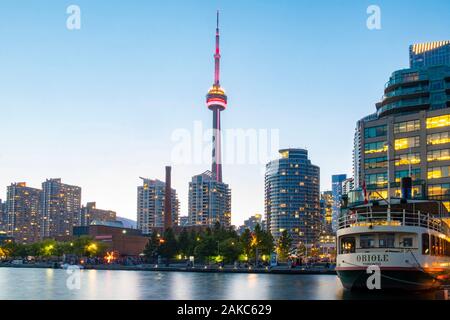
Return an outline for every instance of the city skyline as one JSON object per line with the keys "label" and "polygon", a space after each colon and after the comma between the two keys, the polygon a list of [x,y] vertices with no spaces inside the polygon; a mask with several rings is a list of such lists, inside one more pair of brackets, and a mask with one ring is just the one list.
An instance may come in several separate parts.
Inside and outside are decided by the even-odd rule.
{"label": "city skyline", "polygon": [[[355,122],[372,111],[383,86],[391,72],[409,66],[405,51],[411,43],[447,39],[445,24],[450,14],[448,3],[420,4],[404,13],[404,0],[394,4],[378,1],[383,13],[383,28],[372,32],[365,27],[367,2],[352,6],[331,4],[327,7],[311,5],[305,10],[305,5],[287,1],[284,5],[267,4],[257,7],[250,2],[239,6],[217,2],[192,11],[187,3],[151,4],[110,7],[101,15],[105,7],[78,0],[83,16],[81,31],[65,30],[65,7],[61,5],[29,4],[22,6],[6,1],[0,5],[0,30],[18,30],[13,34],[1,33],[6,49],[1,55],[5,63],[0,85],[5,89],[0,104],[6,106],[2,126],[4,146],[0,155],[0,199],[6,199],[6,186],[13,182],[25,181],[29,187],[38,187],[46,178],[61,177],[65,182],[83,187],[83,203],[95,201],[101,206],[117,211],[119,216],[136,219],[136,188],[140,176],[163,179],[165,165],[170,164],[171,132],[178,128],[191,129],[195,120],[202,120],[205,128],[210,127],[210,114],[204,107],[204,92],[210,84],[211,66],[210,48],[217,6],[221,11],[224,59],[223,83],[232,98],[232,108],[223,116],[229,128],[280,128],[280,148],[307,146],[311,160],[321,168],[321,190],[331,190],[331,175],[341,173],[351,175],[352,140]],[[232,223],[238,225],[251,215],[264,212],[264,175],[260,165],[224,165],[224,174],[233,191]],[[188,182],[193,175],[208,168],[208,164],[195,165],[173,165],[173,187],[180,193],[181,215],[187,215]],[[343,17],[336,27],[321,26],[320,19],[332,19]],[[330,48],[339,47],[338,52],[324,47],[322,54],[315,49],[323,43],[325,38]],[[436,14],[442,19],[420,20],[420,14]],[[348,108],[348,112],[338,114],[336,109]],[[25,53],[32,50],[35,54],[31,60]],[[125,50],[127,46],[141,48],[135,51]],[[293,113],[292,120],[279,115]],[[294,100],[293,91],[301,98]],[[322,143],[331,138],[335,143]],[[407,32],[398,27],[407,25]],[[270,48],[263,42],[270,39]],[[44,6],[38,15],[32,15]],[[326,97],[319,94],[326,90]]]}

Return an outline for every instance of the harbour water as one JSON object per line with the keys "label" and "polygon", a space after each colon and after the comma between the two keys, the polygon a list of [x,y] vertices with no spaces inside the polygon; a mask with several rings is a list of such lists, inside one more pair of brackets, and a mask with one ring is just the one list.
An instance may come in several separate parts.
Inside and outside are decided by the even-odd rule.
{"label": "harbour water", "polygon": [[443,290],[423,293],[393,294],[372,291],[367,293],[345,291],[338,278],[333,275],[294,275],[272,274],[241,274],[168,272],[92,270],[83,270],[70,274],[71,271],[59,269],[42,269],[0,268],[0,300],[13,300],[17,299],[32,300],[42,299],[49,300],[66,300],[77,299],[100,300],[122,300],[126,299],[137,300],[216,300],[247,299],[278,300],[282,299],[295,300],[327,300],[360,299],[445,299],[448,294]]}

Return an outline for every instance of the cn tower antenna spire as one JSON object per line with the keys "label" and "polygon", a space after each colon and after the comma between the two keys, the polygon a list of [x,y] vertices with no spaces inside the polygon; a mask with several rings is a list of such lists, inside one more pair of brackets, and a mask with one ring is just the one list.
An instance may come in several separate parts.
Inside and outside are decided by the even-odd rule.
{"label": "cn tower antenna spire", "polygon": [[215,59],[215,72],[214,85],[216,86],[220,86],[220,57],[221,59],[220,50],[220,41],[219,22],[219,10],[217,10],[217,17],[216,36],[216,48],[214,57]]}

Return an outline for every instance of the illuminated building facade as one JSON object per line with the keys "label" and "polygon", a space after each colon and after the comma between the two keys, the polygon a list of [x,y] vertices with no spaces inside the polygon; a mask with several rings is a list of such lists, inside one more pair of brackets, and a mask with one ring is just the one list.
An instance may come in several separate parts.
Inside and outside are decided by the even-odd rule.
{"label": "illuminated building facade", "polygon": [[329,235],[333,234],[332,225],[332,218],[333,200],[333,196],[332,191],[326,191],[321,193],[320,205],[321,215],[321,224],[322,222],[321,234]]}
{"label": "illuminated building facade", "polygon": [[285,230],[292,236],[294,246],[300,243],[307,245],[315,244],[319,239],[321,224],[320,199],[320,170],[318,166],[313,165],[309,159],[307,150],[301,149],[283,149],[279,151],[280,155],[279,159],[271,161],[266,165],[265,182],[265,211],[268,228],[275,240],[279,238],[282,232]]}
{"label": "illuminated building facade", "polygon": [[[142,186],[138,186],[137,207],[137,228],[144,234],[151,234],[154,228],[160,228],[164,229],[165,223],[164,205],[165,203],[165,182],[155,179],[154,180],[142,178],[143,182]],[[172,219],[174,225],[178,225],[179,203],[177,194],[175,189],[171,189]]]}
{"label": "illuminated building facade", "polygon": [[81,193],[81,188],[73,185],[63,184],[59,178],[57,179],[48,179],[42,183],[41,219],[41,236],[44,238],[63,238],[72,235],[73,227],[80,225]]}
{"label": "illuminated building facade", "polygon": [[96,202],[87,202],[86,206],[82,206],[80,213],[80,226],[86,226],[90,225],[94,221],[99,221],[103,222],[112,221],[116,221],[116,213],[115,211],[99,209],[96,206]]}
{"label": "illuminated building facade", "polygon": [[189,204],[188,213],[190,226],[203,225],[213,227],[217,221],[223,226],[227,228],[231,226],[231,191],[228,185],[222,182],[217,181],[213,173],[209,171],[207,171],[202,174],[193,177],[189,185]]}
{"label": "illuminated building facade", "polygon": [[[388,198],[388,180],[390,183],[391,197],[400,197],[400,182],[402,177],[411,176],[413,180],[413,189],[412,194],[414,198],[427,198],[443,200],[449,208],[450,200],[450,61],[441,58],[432,60],[431,56],[437,55],[438,42],[411,46],[416,53],[411,55],[411,68],[394,72],[386,84],[382,101],[376,104],[377,112],[358,121],[355,136],[354,161],[355,187],[362,187],[364,180],[371,198]],[[446,64],[435,65],[439,61]]]}
{"label": "illuminated building facade", "polygon": [[14,183],[7,187],[7,198],[6,202],[7,220],[7,235],[14,238],[15,242],[25,244],[37,242],[41,239],[40,234],[40,205],[42,190],[29,187],[28,188],[25,182]]}
{"label": "illuminated building facade", "polygon": [[345,174],[340,174],[336,175],[332,175],[332,193],[333,197],[332,214],[332,228],[335,232],[337,228],[337,219],[339,215],[340,209],[341,198],[343,194],[343,188],[342,190],[343,184],[343,182],[347,179],[347,175]]}

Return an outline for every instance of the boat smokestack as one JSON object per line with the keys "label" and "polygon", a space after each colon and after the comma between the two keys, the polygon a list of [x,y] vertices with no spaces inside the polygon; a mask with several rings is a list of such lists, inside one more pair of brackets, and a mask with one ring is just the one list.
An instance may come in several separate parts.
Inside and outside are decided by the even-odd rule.
{"label": "boat smokestack", "polygon": [[412,198],[412,178],[410,177],[403,177],[401,180],[401,196],[403,201],[406,201]]}

